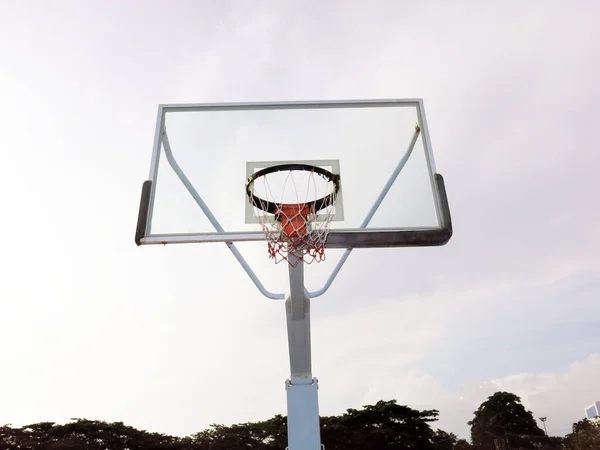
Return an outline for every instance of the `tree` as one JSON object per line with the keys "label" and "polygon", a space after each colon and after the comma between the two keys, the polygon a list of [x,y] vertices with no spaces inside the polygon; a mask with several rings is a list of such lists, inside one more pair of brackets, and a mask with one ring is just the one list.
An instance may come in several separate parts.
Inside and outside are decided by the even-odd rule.
{"label": "tree", "polygon": [[531,412],[527,411],[521,403],[521,399],[514,394],[506,392],[497,392],[484,401],[474,413],[474,419],[467,423],[471,426],[471,435],[472,443],[483,447],[493,449],[495,439],[500,438],[508,442],[514,448],[534,449],[537,442],[545,437],[544,431],[539,428]]}
{"label": "tree", "polygon": [[567,438],[567,448],[570,450],[595,450],[600,449],[600,423],[591,421],[587,419],[584,419],[573,424],[573,431]]}
{"label": "tree", "polygon": [[[64,425],[46,422],[16,428],[6,425],[0,428],[0,450],[6,450],[206,450],[281,450],[287,446],[287,418],[279,414],[266,421],[230,425],[211,425],[207,430],[182,438],[139,430],[119,422],[110,423],[76,418]],[[364,406],[360,409],[349,409],[341,416],[321,417],[321,439],[328,450],[346,450],[350,448],[358,450],[398,450],[402,449],[429,450],[452,450],[457,437],[442,430],[433,431],[429,424],[437,420],[438,412],[434,410],[420,411],[398,404],[394,400]]]}
{"label": "tree", "polygon": [[572,428],[572,434],[576,434],[580,432],[594,428],[595,423],[586,418],[583,419],[577,422],[573,423]]}
{"label": "tree", "polygon": [[[395,400],[380,401],[373,405],[366,405],[360,410],[350,409],[337,420],[324,420],[322,441],[327,449],[335,450],[328,441],[328,427],[334,427],[337,433],[337,441],[345,444],[337,448],[349,448],[365,450],[370,449],[390,450],[403,449],[435,450],[434,439],[434,433],[429,424],[437,420],[438,414],[437,410],[418,411],[402,405],[398,405]],[[345,440],[339,437],[346,436]]]}
{"label": "tree", "polygon": [[453,450],[472,450],[473,448],[470,443],[463,439],[459,439],[455,444]]}
{"label": "tree", "polygon": [[132,427],[127,426],[120,422],[111,423],[81,419],[75,419],[71,422],[63,425],[47,422],[29,425],[19,428],[5,426],[0,429],[0,448],[5,449],[42,450],[76,450],[84,448],[90,450],[180,450],[187,449],[180,438],[138,430]]}
{"label": "tree", "polygon": [[444,430],[438,429],[434,434],[433,441],[434,439],[434,445],[436,450],[453,450],[457,441],[457,436],[452,433],[448,433]]}
{"label": "tree", "polygon": [[212,450],[230,450],[251,448],[265,450],[275,449],[279,450],[287,446],[287,418],[280,415],[276,415],[271,419],[262,422],[238,424],[229,426],[213,424],[210,428],[194,435],[193,442],[201,448],[206,448]]}

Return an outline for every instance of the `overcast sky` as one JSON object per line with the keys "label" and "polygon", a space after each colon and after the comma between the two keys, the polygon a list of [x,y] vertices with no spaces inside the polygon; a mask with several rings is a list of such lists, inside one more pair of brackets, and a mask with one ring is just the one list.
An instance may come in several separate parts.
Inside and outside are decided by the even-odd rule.
{"label": "overcast sky", "polygon": [[348,408],[393,398],[412,407],[440,409],[439,427],[466,437],[473,410],[499,388],[517,393],[536,416],[547,416],[550,434],[565,434],[583,415],[584,407],[600,399],[600,259],[597,132],[600,116],[598,3],[593,0],[528,2],[518,1],[303,1],[18,1],[0,0],[0,115],[3,132],[0,183],[3,278],[0,284],[0,338],[3,360],[0,382],[0,424],[19,425],[41,421],[64,422],[74,417],[125,422],[136,427],[178,435],[192,434],[215,422],[228,424],[265,419],[286,411],[284,381],[289,374],[283,304],[262,298],[224,245],[136,248],[133,238],[141,185],[147,174],[158,103],[424,97],[438,170],[445,176],[456,233],[447,247],[434,248],[355,251],[328,294],[313,301],[313,371],[320,381],[320,410],[323,415],[340,414]]}

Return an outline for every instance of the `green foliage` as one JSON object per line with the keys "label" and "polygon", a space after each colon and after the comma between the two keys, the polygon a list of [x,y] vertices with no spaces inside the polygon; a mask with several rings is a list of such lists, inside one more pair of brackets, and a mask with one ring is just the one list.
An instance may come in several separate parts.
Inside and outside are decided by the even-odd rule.
{"label": "green foliage", "polygon": [[77,449],[96,450],[143,450],[183,449],[181,439],[157,433],[150,433],[127,426],[120,422],[111,423],[81,419],[76,419],[64,425],[59,425],[49,422],[28,425],[20,428],[12,428],[8,426],[0,428],[0,444],[2,449],[39,450],[73,450]]}
{"label": "green foliage", "polygon": [[436,450],[452,450],[456,448],[455,446],[457,442],[457,436],[452,433],[448,433],[440,429],[438,429],[434,434],[434,442]]}
{"label": "green foliage", "polygon": [[468,423],[471,427],[471,434],[472,444],[494,449],[494,439],[499,438],[505,439],[514,448],[533,449],[538,447],[540,439],[545,437],[544,431],[539,428],[531,412],[527,411],[521,403],[521,399],[514,394],[506,392],[497,392],[484,401],[474,413],[474,419]]}
{"label": "green foliage", "polygon": [[350,409],[340,417],[327,417],[322,419],[322,442],[328,450],[346,449],[350,448],[358,450],[377,449],[388,450],[412,448],[425,450],[434,449],[434,433],[429,424],[437,420],[438,411],[434,410],[419,411],[397,404],[395,400],[389,401],[380,401],[373,405],[365,405],[362,410]]}
{"label": "green foliage", "polygon": [[572,429],[572,434],[576,434],[583,431],[593,429],[596,425],[595,423],[586,418],[585,418],[573,424]]}
{"label": "green foliage", "polygon": [[[0,449],[5,450],[152,450],[268,450],[283,450],[287,445],[287,419],[279,414],[266,421],[228,426],[214,424],[208,429],[188,437],[182,438],[139,430],[119,422],[111,423],[81,419],[62,425],[46,422],[14,428],[8,425],[0,428]],[[429,424],[437,420],[438,411],[418,411],[398,404],[393,400],[365,406],[361,409],[349,409],[342,416],[321,417],[322,441],[328,450],[346,450],[350,448],[358,450],[393,450],[408,449],[431,450],[450,450],[457,437],[441,430],[433,431]]]}
{"label": "green foliage", "polygon": [[[399,404],[394,400],[377,402],[359,409],[348,409],[343,415],[321,417],[321,439],[327,450],[398,450],[402,449],[435,450],[495,450],[494,439],[512,450],[523,449],[556,450],[600,450],[600,425],[585,419],[573,424],[573,432],[565,438],[547,437],[537,425],[531,413],[525,410],[516,394],[498,392],[486,400],[474,413],[475,417],[470,422],[473,444],[441,429],[432,430],[431,424],[437,420],[438,410],[419,411]],[[228,426],[215,424],[203,431],[184,438],[138,430],[119,422],[110,423],[76,418],[64,425],[47,422],[33,424],[18,428],[7,425],[0,427],[0,450],[242,450],[281,450],[287,446],[287,417],[277,415],[269,420]]]}
{"label": "green foliage", "polygon": [[464,439],[460,439],[458,440],[457,440],[453,448],[453,450],[471,450],[473,449],[472,445],[465,440]]}
{"label": "green foliage", "polygon": [[212,450],[226,450],[245,449],[249,447],[253,449],[281,449],[287,447],[287,418],[280,415],[276,415],[271,419],[263,422],[239,424],[228,426],[214,424],[208,429],[196,434],[192,438],[192,442],[200,448],[206,448]]}
{"label": "green foliage", "polygon": [[[525,410],[518,396],[505,392],[497,392],[482,403],[470,424],[473,444],[441,429],[433,431],[430,425],[438,418],[438,410],[419,411],[397,404],[395,400],[378,402],[373,405],[366,405],[361,409],[349,409],[340,416],[321,417],[321,439],[327,450],[402,450],[406,449],[427,450],[495,450],[494,440],[512,450],[532,449],[543,450],[600,450],[600,424],[584,419],[573,424],[572,433],[565,438],[547,437],[537,425],[531,413]],[[287,447],[287,417],[277,415],[269,420],[228,426],[214,424],[206,430],[184,438],[138,430],[119,422],[110,423],[76,418],[64,425],[44,422],[14,428],[10,425],[0,426],[0,450],[230,450],[281,450]]]}
{"label": "green foliage", "polygon": [[600,423],[589,421],[587,418],[573,424],[573,432],[567,438],[566,448],[569,450],[596,450],[600,449]]}

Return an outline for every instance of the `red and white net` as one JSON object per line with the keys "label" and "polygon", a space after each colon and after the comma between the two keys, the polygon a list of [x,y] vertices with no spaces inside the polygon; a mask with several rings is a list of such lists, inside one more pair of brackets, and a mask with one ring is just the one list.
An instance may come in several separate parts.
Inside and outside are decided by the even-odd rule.
{"label": "red and white net", "polygon": [[[337,193],[335,183],[320,173],[297,170],[285,170],[264,175],[252,182],[250,202],[254,207],[254,212],[266,236],[269,255],[277,263],[285,261],[294,266],[302,261],[309,264],[314,261],[319,262],[325,260],[325,245],[330,229],[330,224],[334,216]],[[314,201],[324,199],[320,211],[315,211]],[[267,212],[268,203],[277,205],[275,214]]]}

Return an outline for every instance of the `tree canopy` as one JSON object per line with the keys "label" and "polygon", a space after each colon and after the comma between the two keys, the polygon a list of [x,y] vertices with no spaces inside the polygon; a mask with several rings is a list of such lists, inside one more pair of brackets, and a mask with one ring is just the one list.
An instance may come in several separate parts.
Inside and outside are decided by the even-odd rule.
{"label": "tree canopy", "polygon": [[566,437],[566,447],[570,450],[593,450],[600,449],[600,423],[596,421],[594,422],[586,419],[574,423],[572,428],[573,432]]}
{"label": "tree canopy", "polygon": [[471,439],[473,444],[494,448],[498,442],[509,442],[513,448],[536,449],[537,438],[546,436],[544,432],[537,424],[531,412],[527,411],[516,394],[505,392],[496,392],[480,405],[474,413],[474,419],[467,423],[471,426]]}
{"label": "tree canopy", "polygon": [[[600,450],[600,426],[595,422],[584,419],[573,424],[572,433],[565,437],[547,437],[537,425],[531,413],[524,408],[519,397],[511,393],[497,392],[481,404],[470,423],[472,443],[440,429],[433,430],[432,425],[438,418],[438,410],[418,410],[398,404],[395,400],[383,401],[357,409],[349,409],[341,415],[321,417],[321,439],[327,450],[409,450],[517,450],[528,449],[551,450]],[[66,424],[44,422],[18,427],[7,425],[0,427],[0,450],[242,450],[284,450],[287,445],[287,417],[278,414],[268,420],[227,426],[214,424],[204,431],[185,437],[178,437],[136,429],[121,422],[111,423],[97,420],[75,419]]]}
{"label": "tree canopy", "polygon": [[[255,450],[283,450],[287,445],[287,418],[279,414],[270,419],[260,422],[239,424],[228,426],[215,424],[206,430],[184,438],[138,430],[119,422],[109,423],[101,421],[78,419],[63,425],[48,422],[33,424],[18,428],[7,425],[0,427],[0,448],[8,450],[73,450],[77,449],[98,450],[238,450],[251,448]],[[398,449],[441,450],[452,447],[436,447],[436,438],[453,436],[440,430],[434,433],[429,424],[437,420],[438,411],[420,411],[396,404],[395,399],[365,406],[361,409],[348,409],[343,415],[321,417],[322,441],[328,450],[346,450],[350,448],[360,450],[394,450]]]}

